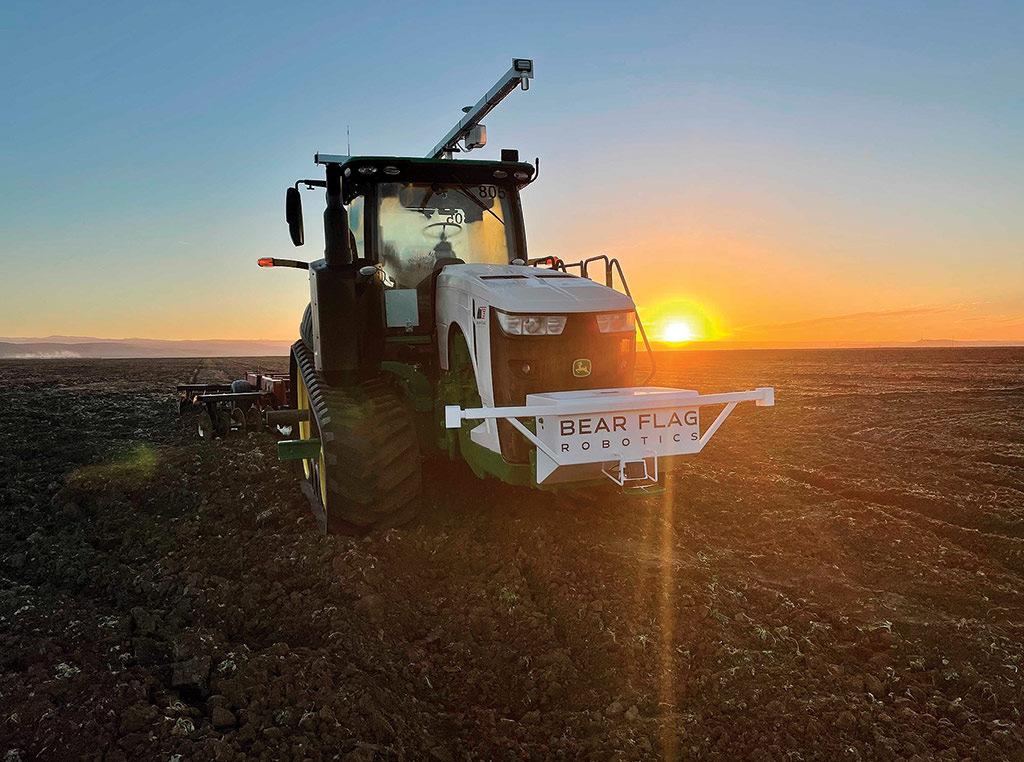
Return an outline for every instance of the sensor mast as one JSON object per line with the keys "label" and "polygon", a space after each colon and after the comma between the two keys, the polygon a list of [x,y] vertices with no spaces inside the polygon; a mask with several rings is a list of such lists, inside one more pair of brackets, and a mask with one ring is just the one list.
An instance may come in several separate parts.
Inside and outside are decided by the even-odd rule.
{"label": "sensor mast", "polygon": [[[500,102],[519,86],[524,91],[529,89],[529,80],[534,78],[533,59],[513,58],[511,67],[476,104],[468,109],[466,114],[427,155],[427,158],[451,158],[454,152],[468,151],[486,145],[486,132],[481,122]],[[459,148],[458,142],[466,140],[466,149]]]}

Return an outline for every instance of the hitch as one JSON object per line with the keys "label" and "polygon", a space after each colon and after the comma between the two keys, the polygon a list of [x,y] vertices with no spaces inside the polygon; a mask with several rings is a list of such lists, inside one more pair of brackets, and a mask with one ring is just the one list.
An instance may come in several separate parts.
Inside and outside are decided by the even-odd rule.
{"label": "hitch", "polygon": [[649,457],[653,462],[653,474],[648,468],[648,457],[632,460],[620,459],[618,463],[602,467],[602,473],[622,488],[627,482],[656,483],[658,480],[658,457],[656,453],[651,453]]}

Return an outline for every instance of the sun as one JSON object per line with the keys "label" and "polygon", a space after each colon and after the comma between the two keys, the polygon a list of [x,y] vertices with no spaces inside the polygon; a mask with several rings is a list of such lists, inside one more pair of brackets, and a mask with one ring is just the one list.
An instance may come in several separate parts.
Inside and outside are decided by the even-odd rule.
{"label": "sun", "polygon": [[690,325],[684,322],[678,320],[667,323],[662,332],[661,340],[667,343],[682,343],[694,340],[694,332]]}
{"label": "sun", "polygon": [[692,300],[678,298],[665,301],[644,312],[642,316],[644,325],[648,326],[650,338],[668,348],[719,340],[723,335],[718,320],[706,305]]}

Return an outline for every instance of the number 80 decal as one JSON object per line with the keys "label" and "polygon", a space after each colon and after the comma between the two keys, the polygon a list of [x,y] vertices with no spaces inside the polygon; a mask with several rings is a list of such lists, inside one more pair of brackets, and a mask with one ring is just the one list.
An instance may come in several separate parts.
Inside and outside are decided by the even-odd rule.
{"label": "number 80 decal", "polygon": [[480,198],[499,199],[505,199],[507,195],[505,190],[494,185],[480,185],[478,188],[478,194]]}

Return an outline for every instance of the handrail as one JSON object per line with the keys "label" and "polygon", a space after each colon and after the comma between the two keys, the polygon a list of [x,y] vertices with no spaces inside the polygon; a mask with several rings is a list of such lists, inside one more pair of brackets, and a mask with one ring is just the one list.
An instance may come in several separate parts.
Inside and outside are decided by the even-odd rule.
{"label": "handrail", "polygon": [[601,260],[605,261],[605,279],[607,287],[613,287],[612,283],[610,262],[607,255],[597,255],[584,260],[580,263],[583,276],[589,278],[589,267],[590,263]]}
{"label": "handrail", "polygon": [[[642,336],[651,365],[651,371],[642,383],[646,384],[653,378],[656,372],[656,363],[654,355],[643,324],[638,313],[636,316],[636,322]],[[611,279],[611,270],[613,266],[617,271],[624,290],[627,296],[632,300],[632,296],[620,264],[616,258],[611,258],[609,262],[607,270],[608,274],[609,288]]]}

